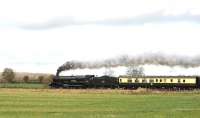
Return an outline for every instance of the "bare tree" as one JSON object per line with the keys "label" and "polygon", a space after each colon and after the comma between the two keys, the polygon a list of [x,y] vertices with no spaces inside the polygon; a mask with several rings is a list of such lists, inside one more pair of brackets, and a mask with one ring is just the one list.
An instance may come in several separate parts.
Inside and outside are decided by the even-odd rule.
{"label": "bare tree", "polygon": [[42,83],[44,79],[44,76],[40,75],[38,78],[39,82]]}
{"label": "bare tree", "polygon": [[113,76],[114,72],[111,68],[106,68],[104,74],[105,75],[109,76]]}
{"label": "bare tree", "polygon": [[48,75],[48,77],[47,75],[43,81],[43,83],[47,84],[51,83],[54,77],[54,75]]}
{"label": "bare tree", "polygon": [[8,82],[13,82],[14,77],[15,79],[15,74],[13,70],[14,69],[9,68],[5,68],[2,74],[3,79],[4,79]]}
{"label": "bare tree", "polygon": [[127,70],[126,74],[132,76],[140,76],[144,75],[144,68],[143,67],[133,66],[129,66],[127,69]]}
{"label": "bare tree", "polygon": [[23,81],[26,83],[28,83],[29,79],[29,77],[30,76],[26,75],[23,77]]}

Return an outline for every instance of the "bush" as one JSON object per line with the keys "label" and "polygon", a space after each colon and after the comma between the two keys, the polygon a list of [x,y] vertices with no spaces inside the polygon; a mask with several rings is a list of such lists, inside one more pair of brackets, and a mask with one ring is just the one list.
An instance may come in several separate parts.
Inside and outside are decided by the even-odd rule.
{"label": "bush", "polygon": [[23,81],[26,83],[28,83],[29,79],[29,75],[28,77],[27,75],[23,77]]}
{"label": "bush", "polygon": [[2,71],[2,75],[3,79],[7,81],[7,82],[11,82],[12,83],[15,77],[15,75],[14,71],[10,68],[5,68],[3,72]]}
{"label": "bush", "polygon": [[43,82],[46,84],[50,84],[52,81],[54,77],[54,75],[48,75]]}
{"label": "bush", "polygon": [[38,79],[40,83],[43,83],[44,77],[45,76],[39,76]]}

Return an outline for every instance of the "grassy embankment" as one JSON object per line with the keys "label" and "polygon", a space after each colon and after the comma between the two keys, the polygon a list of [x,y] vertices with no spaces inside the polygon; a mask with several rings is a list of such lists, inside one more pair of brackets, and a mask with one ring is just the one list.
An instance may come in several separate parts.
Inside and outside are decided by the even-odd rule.
{"label": "grassy embankment", "polygon": [[200,114],[200,95],[198,91],[194,92],[151,92],[124,90],[65,90],[35,89],[0,89],[0,118],[56,118],[54,117],[61,118],[199,118]]}

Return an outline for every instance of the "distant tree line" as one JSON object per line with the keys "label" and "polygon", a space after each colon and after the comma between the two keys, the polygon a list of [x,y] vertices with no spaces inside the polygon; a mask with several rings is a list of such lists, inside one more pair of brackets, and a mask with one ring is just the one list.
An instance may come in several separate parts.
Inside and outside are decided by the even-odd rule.
{"label": "distant tree line", "polygon": [[19,78],[17,79],[16,75],[17,75],[12,68],[5,68],[2,73],[1,75],[2,81],[0,82],[4,81],[2,82],[12,83],[16,82],[31,83],[35,83],[33,82],[38,83],[45,83],[43,84],[47,83],[46,84],[51,82],[54,76],[52,75],[38,75],[34,77],[32,77],[28,75],[26,75],[22,76],[20,80],[18,80]]}

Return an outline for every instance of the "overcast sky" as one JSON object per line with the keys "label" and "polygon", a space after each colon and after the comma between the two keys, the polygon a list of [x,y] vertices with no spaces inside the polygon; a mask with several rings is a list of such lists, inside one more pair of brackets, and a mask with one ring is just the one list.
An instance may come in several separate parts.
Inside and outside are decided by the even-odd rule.
{"label": "overcast sky", "polygon": [[40,72],[44,72],[55,73],[58,66],[69,60],[98,60],[110,58],[121,55],[134,55],[146,53],[158,53],[174,54],[190,56],[200,55],[199,45],[200,35],[200,2],[197,0],[0,0],[0,68],[1,70],[6,67],[11,67],[17,71]]}

